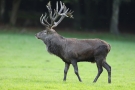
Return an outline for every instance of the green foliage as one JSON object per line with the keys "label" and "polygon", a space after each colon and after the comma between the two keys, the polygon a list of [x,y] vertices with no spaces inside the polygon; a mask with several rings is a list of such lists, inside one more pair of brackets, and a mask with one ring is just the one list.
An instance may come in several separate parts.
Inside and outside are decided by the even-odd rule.
{"label": "green foliage", "polygon": [[112,49],[107,58],[107,62],[112,66],[112,83],[110,84],[107,83],[107,73],[105,69],[97,82],[93,84],[92,82],[95,77],[97,73],[97,71],[96,64],[92,64],[87,62],[79,63],[79,72],[81,77],[83,81],[82,83],[79,82],[75,74],[74,74],[72,66],[70,67],[67,78],[67,81],[65,82],[62,81],[63,77],[63,73],[64,63],[57,57],[53,55],[51,55],[46,51],[45,46],[42,41],[36,39],[34,36],[35,33],[29,34],[22,34],[18,32],[9,32],[5,31],[7,32],[0,32],[0,90],[50,90],[48,89],[55,90],[134,90],[135,86],[135,75],[134,71],[135,69],[134,65],[135,43],[135,36],[128,35],[120,36],[115,36],[110,34],[106,34],[100,33],[99,34],[81,33],[76,32],[74,33],[64,32],[60,32],[63,36],[67,37],[84,38],[97,38],[97,37],[105,40],[111,44],[112,48]]}

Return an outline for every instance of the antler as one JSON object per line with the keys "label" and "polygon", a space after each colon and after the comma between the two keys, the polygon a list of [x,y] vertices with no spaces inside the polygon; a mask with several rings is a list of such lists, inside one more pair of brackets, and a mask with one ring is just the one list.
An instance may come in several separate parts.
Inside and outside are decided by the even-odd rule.
{"label": "antler", "polygon": [[[42,13],[42,17],[41,15],[40,20],[41,24],[47,27],[52,28],[56,27],[65,17],[68,17],[73,18],[73,14],[72,16],[73,11],[70,10],[69,12],[69,7],[67,10],[67,8],[64,3],[63,4],[60,0],[60,10],[57,9],[59,9],[58,4],[58,2],[56,2],[56,11],[55,8],[53,13],[52,11],[51,4],[49,1],[48,4],[46,6],[48,10],[49,14],[49,17],[51,21],[51,24],[49,24],[47,20],[48,18],[46,13],[45,13],[44,17]],[[57,20],[59,16],[61,16],[57,22],[55,21]]]}

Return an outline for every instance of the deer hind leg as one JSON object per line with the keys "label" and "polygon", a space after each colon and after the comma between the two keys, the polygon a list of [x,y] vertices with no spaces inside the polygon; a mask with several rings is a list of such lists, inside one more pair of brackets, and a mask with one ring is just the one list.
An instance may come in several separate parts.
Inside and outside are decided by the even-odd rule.
{"label": "deer hind leg", "polygon": [[108,65],[106,61],[103,61],[102,66],[103,64],[103,67],[107,70],[108,74],[108,83],[111,83],[111,66]]}
{"label": "deer hind leg", "polygon": [[103,59],[96,59],[96,62],[98,70],[97,76],[95,78],[93,82],[94,83],[97,81],[100,75],[103,71],[102,64]]}
{"label": "deer hind leg", "polygon": [[80,77],[78,72],[78,68],[77,61],[74,60],[72,61],[71,62],[74,68],[74,71],[78,78],[81,83],[82,81]]}
{"label": "deer hind leg", "polygon": [[64,76],[63,81],[66,81],[67,73],[70,66],[70,64],[66,63],[65,63]]}

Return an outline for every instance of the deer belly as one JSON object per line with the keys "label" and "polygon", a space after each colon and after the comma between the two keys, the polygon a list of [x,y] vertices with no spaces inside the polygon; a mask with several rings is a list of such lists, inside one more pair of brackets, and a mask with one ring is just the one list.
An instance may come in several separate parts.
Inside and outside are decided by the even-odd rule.
{"label": "deer belly", "polygon": [[85,58],[80,58],[79,57],[78,62],[84,62],[82,61],[86,62],[90,62],[94,63],[95,62],[95,58],[93,57],[89,57]]}
{"label": "deer belly", "polygon": [[91,62],[95,61],[94,54],[93,56],[93,51],[92,51],[88,49],[87,50],[80,52],[77,53],[77,57],[78,61],[86,61],[90,62],[93,61]]}

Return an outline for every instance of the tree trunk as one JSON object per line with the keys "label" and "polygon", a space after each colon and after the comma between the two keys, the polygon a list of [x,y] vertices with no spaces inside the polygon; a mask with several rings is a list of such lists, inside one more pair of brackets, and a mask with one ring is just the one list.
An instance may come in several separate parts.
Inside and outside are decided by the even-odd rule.
{"label": "tree trunk", "polygon": [[4,18],[5,12],[5,0],[0,0],[0,21],[2,21],[3,23],[5,16]]}
{"label": "tree trunk", "polygon": [[114,34],[118,34],[117,35],[120,33],[118,27],[119,14],[119,10],[120,0],[113,0],[112,14],[111,23],[110,28],[110,32]]}
{"label": "tree trunk", "polygon": [[17,16],[17,11],[18,11],[21,0],[13,0],[12,7],[11,15],[10,19],[10,23],[11,25],[15,25],[16,24]]}

